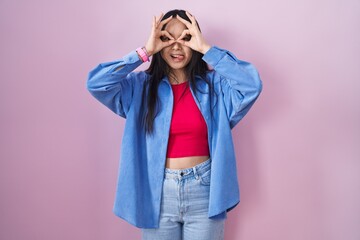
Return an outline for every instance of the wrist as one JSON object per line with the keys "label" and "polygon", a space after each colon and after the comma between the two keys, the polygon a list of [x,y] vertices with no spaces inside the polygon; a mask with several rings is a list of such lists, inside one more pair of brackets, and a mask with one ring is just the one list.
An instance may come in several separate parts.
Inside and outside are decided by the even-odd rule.
{"label": "wrist", "polygon": [[136,49],[136,51],[139,57],[142,61],[143,62],[150,61],[148,53],[145,47],[140,47]]}
{"label": "wrist", "polygon": [[205,53],[212,47],[208,44],[205,44],[202,48],[200,52],[205,55]]}
{"label": "wrist", "polygon": [[144,47],[146,52],[147,52],[148,57],[152,56],[154,53],[154,52],[151,48],[146,45]]}

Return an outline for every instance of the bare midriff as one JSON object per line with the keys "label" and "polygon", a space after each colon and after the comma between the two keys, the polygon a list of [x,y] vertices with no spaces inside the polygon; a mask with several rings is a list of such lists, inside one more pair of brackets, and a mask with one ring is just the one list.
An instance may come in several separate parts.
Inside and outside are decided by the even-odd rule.
{"label": "bare midriff", "polygon": [[166,158],[166,168],[173,169],[184,169],[193,167],[209,159],[209,156],[190,156],[188,157],[169,158]]}

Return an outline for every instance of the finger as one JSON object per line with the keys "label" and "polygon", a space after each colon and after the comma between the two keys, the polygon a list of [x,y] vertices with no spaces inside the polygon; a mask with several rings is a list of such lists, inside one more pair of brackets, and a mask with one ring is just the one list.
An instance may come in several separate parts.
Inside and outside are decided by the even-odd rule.
{"label": "finger", "polygon": [[162,12],[158,18],[156,18],[156,26],[158,26],[161,21],[162,18],[164,14]]}
{"label": "finger", "polygon": [[196,25],[196,21],[195,17],[188,12],[187,10],[186,12],[185,12],[187,16],[188,16],[191,21],[193,25]]}
{"label": "finger", "polygon": [[164,42],[166,46],[169,46],[173,44],[174,42],[175,44],[175,40],[173,39],[169,40],[168,42]]}
{"label": "finger", "polygon": [[177,41],[177,42],[185,46],[190,47],[191,47],[190,44],[191,46],[190,42],[188,42],[180,39],[178,40]]}
{"label": "finger", "polygon": [[192,26],[191,23],[184,19],[178,15],[176,15],[176,18],[184,24],[185,24],[186,27],[189,28]]}
{"label": "finger", "polygon": [[152,25],[153,28],[157,27],[156,26],[156,16],[153,16]]}
{"label": "finger", "polygon": [[178,39],[177,42],[183,45],[185,45],[185,41],[180,39]]}
{"label": "finger", "polygon": [[184,41],[183,38],[187,35],[191,35],[189,30],[187,29],[185,29],[182,33],[178,39]]}
{"label": "finger", "polygon": [[171,45],[176,41],[174,40],[170,40],[166,42],[161,42],[160,45],[161,50],[162,49]]}
{"label": "finger", "polygon": [[161,32],[161,36],[165,36],[169,38],[170,40],[174,40],[174,39],[171,35],[170,33],[165,30],[164,30],[162,31]]}
{"label": "finger", "polygon": [[172,16],[171,16],[167,18],[166,19],[161,21],[159,25],[162,29],[162,26],[166,24],[170,21],[172,21],[170,20],[174,17]]}

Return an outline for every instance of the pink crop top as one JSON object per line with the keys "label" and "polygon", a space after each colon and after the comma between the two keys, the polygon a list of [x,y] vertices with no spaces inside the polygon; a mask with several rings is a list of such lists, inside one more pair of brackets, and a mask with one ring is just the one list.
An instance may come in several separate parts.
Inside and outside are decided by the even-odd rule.
{"label": "pink crop top", "polygon": [[167,157],[172,158],[192,156],[209,156],[207,125],[191,93],[188,82],[175,85],[171,85],[172,87],[174,99],[173,110],[170,129],[168,146],[167,149]]}

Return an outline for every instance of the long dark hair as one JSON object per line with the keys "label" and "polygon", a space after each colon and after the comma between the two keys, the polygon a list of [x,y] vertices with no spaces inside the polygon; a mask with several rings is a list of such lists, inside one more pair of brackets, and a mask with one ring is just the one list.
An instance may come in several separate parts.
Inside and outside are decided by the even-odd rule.
{"label": "long dark hair", "polygon": [[[171,69],[161,56],[160,52],[153,55],[151,63],[149,67],[146,71],[150,76],[150,78],[148,82],[147,91],[148,92],[146,101],[147,107],[147,111],[143,120],[145,127],[146,133],[153,133],[153,123],[157,113],[158,107],[158,88],[159,84],[164,77],[171,75]],[[210,82],[206,79],[206,73],[209,69],[205,61],[202,60],[203,54],[199,52],[192,50],[192,57],[190,61],[185,68],[187,78],[188,76],[190,87],[196,94],[195,76],[199,76],[205,80],[210,87]],[[191,21],[186,14],[184,10],[175,9],[168,12],[162,17],[161,21],[162,21],[170,17],[175,17],[177,15],[191,23]],[[163,31],[167,25],[165,24],[162,29]],[[200,31],[201,31],[198,22],[197,24]]]}

